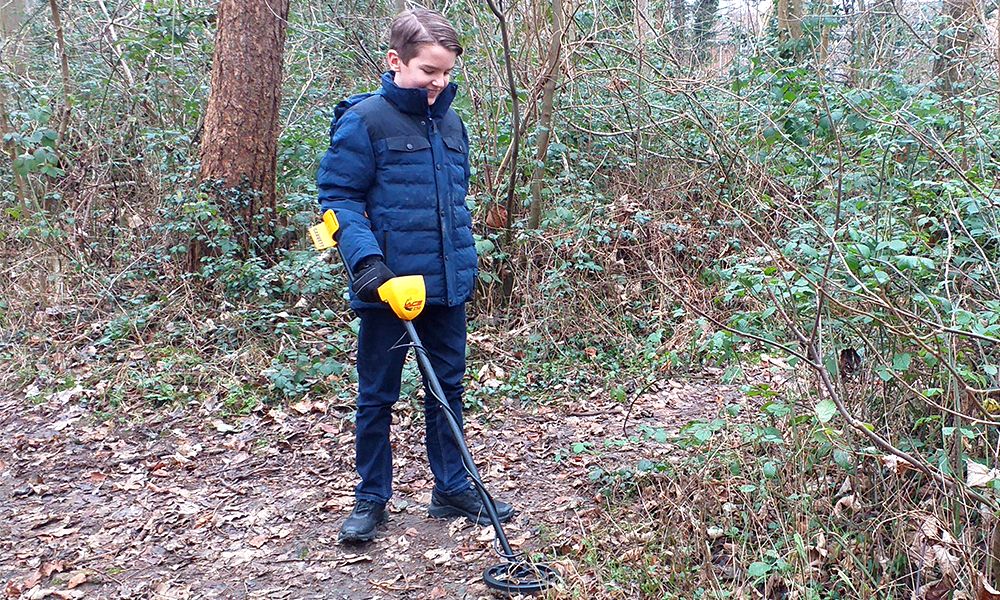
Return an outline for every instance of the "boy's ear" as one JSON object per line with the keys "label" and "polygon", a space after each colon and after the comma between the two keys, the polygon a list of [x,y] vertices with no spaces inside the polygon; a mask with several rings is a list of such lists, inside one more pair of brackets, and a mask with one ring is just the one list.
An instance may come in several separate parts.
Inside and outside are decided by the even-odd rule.
{"label": "boy's ear", "polygon": [[398,72],[401,70],[401,66],[404,64],[401,58],[397,52],[393,49],[389,49],[387,53],[386,58],[390,70],[394,72]]}

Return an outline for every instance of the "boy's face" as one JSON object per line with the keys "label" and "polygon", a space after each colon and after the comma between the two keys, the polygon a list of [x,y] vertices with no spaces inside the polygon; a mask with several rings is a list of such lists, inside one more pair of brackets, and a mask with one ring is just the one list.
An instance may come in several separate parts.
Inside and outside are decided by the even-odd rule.
{"label": "boy's face", "polygon": [[401,88],[424,89],[428,92],[428,105],[433,105],[439,95],[448,84],[458,56],[452,51],[438,44],[426,44],[420,46],[416,55],[408,63],[404,63],[396,51],[390,49],[387,55],[387,60],[390,68],[394,73],[394,83]]}

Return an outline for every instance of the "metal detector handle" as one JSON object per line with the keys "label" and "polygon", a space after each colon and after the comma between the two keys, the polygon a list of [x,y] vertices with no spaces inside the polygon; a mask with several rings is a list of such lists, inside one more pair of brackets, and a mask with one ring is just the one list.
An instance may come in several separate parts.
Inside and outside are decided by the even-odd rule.
{"label": "metal detector handle", "polygon": [[349,285],[353,287],[354,279],[354,275],[339,243],[339,238],[341,229],[335,211],[328,209],[323,213],[321,222],[308,228],[308,233],[315,249],[321,252],[331,248],[335,248],[345,269]]}

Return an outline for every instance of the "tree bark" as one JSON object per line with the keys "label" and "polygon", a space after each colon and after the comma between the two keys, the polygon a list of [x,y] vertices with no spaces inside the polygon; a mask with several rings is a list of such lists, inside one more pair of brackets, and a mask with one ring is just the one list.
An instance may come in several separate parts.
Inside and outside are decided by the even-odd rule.
{"label": "tree bark", "polygon": [[685,49],[687,36],[686,34],[687,14],[687,8],[685,0],[669,0],[670,4],[670,10],[674,28],[669,35],[672,42],[672,47],[676,56],[681,57]]}
{"label": "tree bark", "polygon": [[536,160],[530,183],[531,201],[529,212],[528,229],[539,228],[543,202],[542,194],[543,180],[553,118],[553,107],[556,85],[558,81],[563,29],[563,7],[562,0],[552,0],[552,36],[550,40],[545,66],[546,73],[542,91],[541,106],[538,124],[539,132],[537,140]]}
{"label": "tree bark", "polygon": [[[223,188],[240,190],[234,195],[217,196],[222,211],[247,252],[253,238],[259,240],[272,232],[276,195],[276,163],[284,46],[286,35],[289,0],[219,0],[216,41],[213,59],[210,94],[206,109],[201,150],[201,181],[206,182],[222,182]],[[191,268],[196,270],[206,248],[194,243],[191,249]],[[270,248],[269,242],[264,249],[266,253]]]}
{"label": "tree bark", "polygon": [[709,45],[712,40],[719,8],[719,0],[697,0],[695,6],[693,17],[693,53],[698,62],[704,62],[709,54]]}
{"label": "tree bark", "polygon": [[788,16],[789,32],[793,40],[800,40],[803,34],[802,27],[802,23],[804,16],[804,11],[803,0],[789,0],[789,14]]}
{"label": "tree bark", "polygon": [[[513,254],[513,224],[514,202],[516,194],[517,166],[521,136],[520,129],[520,112],[517,88],[512,65],[513,61],[507,19],[495,0],[487,0],[487,4],[497,19],[500,28],[505,68],[511,100],[511,114],[510,173],[508,187],[506,194],[506,220],[502,246],[509,256]],[[512,298],[514,283],[513,261],[508,258],[501,265],[501,300],[504,307],[508,306]]]}
{"label": "tree bark", "polygon": [[60,58],[60,67],[62,76],[64,100],[64,107],[59,123],[57,142],[57,146],[61,143],[68,127],[71,113],[70,95],[71,91],[71,82],[67,55],[62,23],[60,14],[56,0],[49,0],[52,19],[55,31],[57,46]]}
{"label": "tree bark", "polygon": [[[24,0],[0,0],[0,47],[6,46],[8,54],[6,58],[13,64],[15,74],[22,77],[27,70],[20,41],[19,31],[24,21],[25,11]],[[0,140],[4,138],[10,131],[10,114],[7,107],[7,93],[5,87],[0,87]],[[20,174],[12,169],[12,175],[15,185],[15,193],[18,202],[25,212],[30,212],[24,181]],[[16,158],[17,151],[14,144],[0,141],[3,151],[8,155],[12,164]]]}
{"label": "tree bark", "polygon": [[939,91],[945,96],[953,95],[955,85],[965,80],[965,72],[968,65],[967,55],[969,48],[974,40],[979,11],[978,0],[943,0],[941,26],[938,36],[935,60],[932,73]]}
{"label": "tree bark", "polygon": [[26,73],[26,64],[23,53],[23,46],[20,42],[19,32],[25,17],[25,0],[0,0],[0,39],[9,49],[9,57],[14,67],[14,71],[19,77]]}
{"label": "tree bark", "polygon": [[802,36],[802,29],[803,7],[802,0],[778,0],[777,5],[777,14],[779,29],[781,31],[783,39],[799,40]]}

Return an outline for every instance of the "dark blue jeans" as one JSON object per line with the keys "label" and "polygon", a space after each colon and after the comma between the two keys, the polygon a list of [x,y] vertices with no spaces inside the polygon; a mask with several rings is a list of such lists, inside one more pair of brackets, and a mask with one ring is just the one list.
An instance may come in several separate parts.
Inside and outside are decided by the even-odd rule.
{"label": "dark blue jeans", "polygon": [[[398,343],[404,345],[410,342],[400,321],[390,310],[370,309],[356,311],[360,318],[357,365],[359,390],[356,418],[356,467],[361,479],[356,488],[356,498],[387,503],[392,494],[392,451],[389,438],[392,407],[399,398],[402,368],[407,355],[407,347],[392,349]],[[464,304],[456,307],[427,306],[413,322],[445,394],[448,403],[461,425],[463,384],[466,347],[466,313]],[[429,461],[437,490],[446,494],[454,494],[470,487],[458,448],[447,422],[442,408],[425,384],[425,442]]]}

